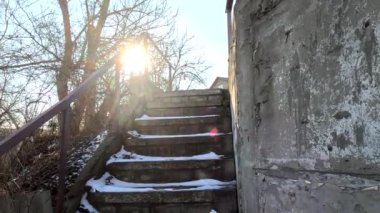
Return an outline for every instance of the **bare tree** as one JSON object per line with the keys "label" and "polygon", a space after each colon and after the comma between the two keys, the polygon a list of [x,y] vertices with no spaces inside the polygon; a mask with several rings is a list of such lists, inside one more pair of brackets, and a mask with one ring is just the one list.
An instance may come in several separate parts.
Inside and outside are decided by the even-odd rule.
{"label": "bare tree", "polygon": [[[175,19],[176,13],[173,13],[165,0],[83,0],[79,1],[53,0],[46,2],[42,5],[39,1],[22,0],[10,1],[1,2],[2,27],[0,45],[0,70],[2,74],[0,78],[6,85],[1,95],[0,114],[8,122],[17,127],[24,121],[29,119],[43,110],[43,106],[47,106],[54,102],[54,90],[59,100],[63,98],[96,70],[102,63],[116,54],[121,44],[127,40],[147,32],[152,36],[163,53],[170,66],[153,50],[154,65],[150,75],[153,81],[168,90],[183,88],[190,88],[193,84],[204,84],[202,74],[208,68],[201,57],[192,55],[191,38],[186,35],[178,39],[170,36],[174,34]],[[100,83],[93,87],[73,105],[71,129],[73,134],[77,134],[82,130],[86,132],[95,132],[99,129],[104,127],[102,120],[106,119],[112,105],[114,96],[112,72],[109,72]],[[47,94],[51,98],[44,98]]]}
{"label": "bare tree", "polygon": [[[38,89],[45,84],[51,85],[53,81],[57,92],[58,99],[62,99],[72,89],[91,75],[99,65],[116,53],[118,45],[130,37],[146,31],[159,31],[164,32],[166,28],[172,28],[171,18],[176,14],[171,14],[165,0],[159,1],[147,0],[123,1],[97,0],[86,0],[79,2],[69,2],[65,0],[51,1],[52,5],[47,4],[43,7],[34,1],[18,0],[14,2],[3,2],[7,9],[7,23],[15,34],[8,31],[3,33],[6,38],[2,46],[6,54],[0,56],[0,71],[26,76],[32,78],[37,78],[46,75],[46,81],[39,84],[33,83]],[[105,101],[109,101],[104,94],[108,94],[112,91],[99,93],[99,86],[89,89],[88,94],[79,99],[74,105],[73,112],[72,133],[78,133],[82,122],[84,122],[84,129],[90,132],[103,127],[98,125],[94,128],[94,123],[100,124],[105,122],[98,122],[98,118],[104,118],[108,110]],[[84,11],[81,15],[74,12],[79,6]],[[104,89],[111,90],[111,87],[100,87]]]}
{"label": "bare tree", "polygon": [[158,83],[167,91],[183,89],[189,89],[196,85],[204,85],[204,74],[210,67],[206,63],[202,56],[203,55],[197,55],[194,50],[195,47],[191,44],[193,38],[185,34],[179,38],[175,37],[165,42],[161,42],[157,44],[157,48],[160,54],[155,57],[155,62],[152,80]]}

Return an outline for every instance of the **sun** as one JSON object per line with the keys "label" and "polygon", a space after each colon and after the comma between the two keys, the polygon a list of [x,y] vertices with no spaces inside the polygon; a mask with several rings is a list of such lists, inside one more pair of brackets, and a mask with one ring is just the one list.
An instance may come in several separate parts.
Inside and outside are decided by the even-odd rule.
{"label": "sun", "polygon": [[122,52],[121,62],[122,64],[122,71],[128,74],[137,75],[139,74],[143,74],[147,66],[149,61],[149,57],[144,46],[145,45],[137,44],[133,44],[126,46]]}

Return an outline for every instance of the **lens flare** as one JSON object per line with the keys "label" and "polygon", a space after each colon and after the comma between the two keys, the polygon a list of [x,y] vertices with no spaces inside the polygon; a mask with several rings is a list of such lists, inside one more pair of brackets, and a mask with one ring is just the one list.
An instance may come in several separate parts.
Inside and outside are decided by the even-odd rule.
{"label": "lens flare", "polygon": [[212,130],[211,128],[210,134],[212,137],[217,136],[218,133],[218,129],[217,128],[213,128]]}
{"label": "lens flare", "polygon": [[128,74],[140,74],[144,73],[145,69],[146,68],[149,61],[149,57],[143,45],[135,44],[133,45],[128,45],[122,52],[121,60],[123,73],[124,72]]}

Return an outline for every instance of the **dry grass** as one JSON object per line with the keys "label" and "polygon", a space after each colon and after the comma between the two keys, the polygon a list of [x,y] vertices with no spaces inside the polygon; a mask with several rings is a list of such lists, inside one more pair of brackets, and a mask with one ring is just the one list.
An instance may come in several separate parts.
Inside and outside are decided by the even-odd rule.
{"label": "dry grass", "polygon": [[[0,158],[0,166],[2,166],[0,172],[0,194],[11,194],[23,192],[29,192],[37,190],[50,190],[54,197],[58,180],[57,170],[58,172],[59,150],[59,138],[55,135],[40,135],[28,140],[24,141],[20,147],[13,150]],[[69,162],[67,168],[68,172],[66,184],[69,187],[74,181],[81,168],[76,168],[79,166],[72,163],[82,156],[80,152],[81,152],[91,145],[91,136],[82,136],[72,140],[75,141],[69,151],[68,156]]]}

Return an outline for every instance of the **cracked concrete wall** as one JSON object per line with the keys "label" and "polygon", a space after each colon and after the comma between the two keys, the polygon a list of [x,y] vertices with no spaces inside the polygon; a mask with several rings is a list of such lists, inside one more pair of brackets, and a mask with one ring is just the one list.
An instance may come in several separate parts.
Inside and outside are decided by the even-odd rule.
{"label": "cracked concrete wall", "polygon": [[242,212],[378,212],[380,208],[380,40],[380,0],[238,0],[234,8],[234,30],[230,52],[229,84],[234,124],[234,140],[236,155],[240,207]]}

